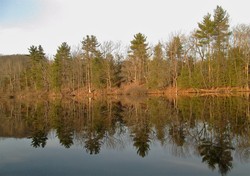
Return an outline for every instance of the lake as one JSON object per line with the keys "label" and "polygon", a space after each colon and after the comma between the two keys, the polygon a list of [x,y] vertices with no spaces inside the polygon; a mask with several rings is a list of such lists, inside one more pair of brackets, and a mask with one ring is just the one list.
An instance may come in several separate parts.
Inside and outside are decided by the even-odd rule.
{"label": "lake", "polygon": [[60,175],[77,175],[96,176],[100,175],[139,176],[163,176],[226,175],[249,175],[250,169],[250,98],[248,94],[239,96],[200,96],[171,98],[157,97],[132,97],[126,96],[117,98],[85,98],[81,101],[65,100],[32,100],[22,101],[13,99],[9,100],[1,100],[0,105],[0,175],[9,176]]}

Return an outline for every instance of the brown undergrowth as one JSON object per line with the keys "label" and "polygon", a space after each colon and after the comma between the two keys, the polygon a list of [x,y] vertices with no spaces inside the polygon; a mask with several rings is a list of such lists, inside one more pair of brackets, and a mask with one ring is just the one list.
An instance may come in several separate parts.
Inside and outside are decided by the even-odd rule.
{"label": "brown undergrowth", "polygon": [[66,89],[59,91],[32,91],[32,90],[13,93],[5,92],[0,94],[0,98],[11,99],[15,98],[22,99],[42,99],[46,100],[51,99],[74,99],[76,100],[88,97],[105,97],[107,96],[112,97],[121,96],[132,96],[136,97],[143,96],[163,96],[167,97],[171,99],[176,98],[176,96],[229,96],[242,94],[246,93],[250,93],[250,90],[248,89],[237,87],[220,87],[208,89],[200,89],[192,88],[184,89],[180,88],[176,89],[175,87],[170,87],[163,89],[147,89],[144,85],[132,84],[128,85],[118,88],[106,89],[99,89],[94,90],[90,93],[85,89],[80,89],[74,90]]}

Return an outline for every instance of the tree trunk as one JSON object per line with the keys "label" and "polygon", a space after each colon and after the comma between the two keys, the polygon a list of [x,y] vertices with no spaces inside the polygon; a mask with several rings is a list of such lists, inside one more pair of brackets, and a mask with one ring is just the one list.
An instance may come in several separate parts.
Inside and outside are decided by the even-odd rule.
{"label": "tree trunk", "polygon": [[249,63],[248,61],[245,67],[246,81],[246,88],[248,91],[249,87]]}

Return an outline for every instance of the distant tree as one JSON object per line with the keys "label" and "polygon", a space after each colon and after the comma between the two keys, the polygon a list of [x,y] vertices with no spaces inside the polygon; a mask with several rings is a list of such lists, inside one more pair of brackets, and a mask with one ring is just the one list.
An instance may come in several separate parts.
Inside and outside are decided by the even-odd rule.
{"label": "distant tree", "polygon": [[[206,84],[210,87],[215,86],[224,86],[227,84],[226,71],[227,65],[225,60],[227,55],[227,53],[229,46],[229,37],[231,33],[229,30],[229,16],[227,12],[221,7],[218,5],[214,11],[213,17],[209,13],[204,17],[202,22],[197,24],[200,29],[196,30],[195,37],[197,38],[198,42],[197,46],[198,52],[203,62],[205,60],[202,64],[203,68],[202,72],[205,72],[205,78],[207,75],[208,79]],[[206,67],[203,67],[204,63]]]}
{"label": "distant tree", "polygon": [[195,46],[193,33],[192,33],[188,36],[183,37],[183,58],[181,64],[182,65],[181,68],[180,74],[178,78],[178,84],[180,87],[187,88],[194,87],[195,85],[194,83],[199,81],[200,82],[202,83],[203,81],[202,80],[198,80],[194,78],[195,74],[194,75],[196,56],[196,52],[195,50],[196,46]]}
{"label": "distant tree", "polygon": [[49,91],[49,71],[48,71],[49,69],[48,60],[45,55],[44,51],[41,45],[38,46],[38,52],[40,60],[41,58],[40,66],[42,74],[42,76],[43,88],[47,90],[45,91]]}
{"label": "distant tree", "polygon": [[72,80],[73,90],[78,89],[79,89],[85,86],[85,77],[86,73],[85,72],[83,59],[82,54],[82,48],[80,45],[72,49]]}
{"label": "distant tree", "polygon": [[214,36],[214,48],[213,46],[214,51],[214,55],[216,59],[215,61],[216,69],[216,73],[215,71],[216,77],[216,86],[224,86],[228,84],[227,82],[226,73],[228,66],[226,61],[227,57],[227,53],[229,42],[229,37],[231,33],[229,30],[229,16],[227,12],[221,7],[219,6],[218,5],[214,11]]}
{"label": "distant tree", "polygon": [[0,91],[9,92],[17,92],[24,89],[25,87],[24,75],[23,72],[25,72],[28,64],[27,63],[29,59],[30,58],[26,55],[3,55],[5,56],[0,56]]}
{"label": "distant tree", "polygon": [[170,40],[167,44],[167,52],[166,50],[169,65],[170,73],[171,83],[172,87],[175,87],[177,92],[178,85],[177,84],[177,80],[179,73],[178,65],[179,62],[182,58],[183,52],[183,48],[182,44],[181,37],[180,35],[175,35],[177,36],[172,36]]}
{"label": "distant tree", "polygon": [[34,88],[37,90],[45,89],[48,90],[48,78],[46,72],[47,74],[48,65],[48,61],[46,57],[43,49],[41,45],[37,46],[39,47],[33,46],[32,45],[29,49],[30,57],[30,64],[29,75],[30,85],[34,85]]}
{"label": "distant tree", "polygon": [[203,17],[203,21],[200,23],[198,23],[198,25],[199,29],[196,31],[195,36],[198,40],[198,51],[202,59],[202,61],[205,59],[209,60],[208,61],[208,83],[211,83],[211,58],[212,46],[214,31],[214,23],[212,19],[211,18],[211,14],[208,13],[207,15]]}
{"label": "distant tree", "polygon": [[164,60],[164,56],[163,47],[161,43],[160,42],[154,47],[153,56],[153,60],[151,61],[149,61],[149,65],[148,82],[148,86],[151,88],[162,88],[166,86],[167,84],[167,73],[166,75],[167,65],[166,60]]}
{"label": "distant tree", "polygon": [[100,60],[101,54],[98,48],[100,45],[98,42],[96,37],[92,35],[91,36],[87,35],[83,40],[82,42],[83,56],[84,61],[85,59],[86,65],[86,83],[88,88],[88,92],[90,93],[92,92],[93,84],[93,64],[95,58],[97,62],[99,58]]}
{"label": "distant tree", "polygon": [[132,61],[134,82],[137,83],[141,84],[146,83],[147,79],[148,65],[147,67],[148,57],[149,57],[147,52],[148,50],[148,45],[146,42],[146,38],[143,34],[139,33],[135,35],[134,34],[134,39],[129,43],[131,43],[129,52],[131,61]]}
{"label": "distant tree", "polygon": [[249,89],[250,79],[249,81],[249,77],[250,71],[249,73],[250,63],[250,25],[241,24],[234,27],[233,32],[233,51],[230,53],[234,55],[229,57],[231,58],[235,58],[236,59],[238,55],[238,61],[244,62],[243,63],[244,66],[239,68],[239,70],[237,73],[238,76],[243,70],[242,78],[237,77],[239,78],[238,79],[242,80],[242,82],[241,86],[246,87],[244,88]]}
{"label": "distant tree", "polygon": [[71,65],[71,60],[72,60],[70,52],[70,48],[66,42],[63,42],[58,48],[52,67],[53,87],[57,90],[61,90],[63,86],[64,87],[69,87],[70,85],[70,78],[72,70]]}
{"label": "distant tree", "polygon": [[214,25],[214,31],[213,36],[215,41],[214,42],[214,49],[217,54],[221,54],[221,52],[225,54],[225,51],[228,47],[228,40],[231,33],[229,30],[229,16],[226,10],[224,10],[221,6],[217,6],[215,10],[214,11],[213,21]]}
{"label": "distant tree", "polygon": [[116,44],[111,41],[107,41],[109,42],[104,42],[101,46],[101,50],[103,57],[103,74],[104,82],[106,83],[106,87],[107,89],[111,89],[112,87],[113,86],[119,82],[119,80],[117,80],[117,74],[118,68],[117,68],[119,63],[116,63],[115,60],[115,51],[118,47],[119,49],[119,45],[114,45]]}

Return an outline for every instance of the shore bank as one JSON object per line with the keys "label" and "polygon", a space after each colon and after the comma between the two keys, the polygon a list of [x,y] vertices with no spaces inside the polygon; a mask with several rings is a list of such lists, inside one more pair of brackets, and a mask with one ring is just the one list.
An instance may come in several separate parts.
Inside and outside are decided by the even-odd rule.
{"label": "shore bank", "polygon": [[172,97],[177,96],[223,96],[227,95],[227,96],[239,94],[250,93],[250,89],[241,88],[237,87],[225,87],[206,89],[199,89],[195,88],[181,89],[182,88],[177,89],[173,87],[159,90],[146,89],[145,87],[141,86],[135,86],[131,87],[127,87],[118,89],[106,90],[93,90],[90,94],[86,89],[72,90],[63,90],[59,92],[53,91],[36,91],[28,90],[30,91],[12,92],[4,92],[0,93],[0,98],[15,99],[13,98],[24,99],[48,99],[67,98],[78,99],[84,97],[88,97],[111,96],[168,96]]}

